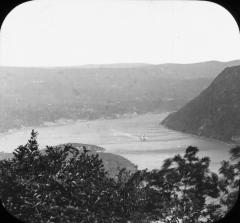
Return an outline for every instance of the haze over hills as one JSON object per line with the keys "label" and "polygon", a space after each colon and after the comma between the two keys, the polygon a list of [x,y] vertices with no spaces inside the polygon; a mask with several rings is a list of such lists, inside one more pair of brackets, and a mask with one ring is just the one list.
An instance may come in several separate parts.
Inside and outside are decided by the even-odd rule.
{"label": "haze over hills", "polygon": [[235,66],[233,67],[229,67],[219,74],[209,87],[198,96],[192,100],[178,111],[171,114],[161,123],[172,129],[189,133],[192,133],[197,135],[209,137],[225,141],[238,140],[240,139],[240,66]]}
{"label": "haze over hills", "polygon": [[0,81],[1,85],[0,90],[0,133],[13,128],[18,128],[22,126],[38,126],[46,122],[53,122],[59,119],[84,119],[111,118],[116,118],[123,114],[128,113],[164,112],[178,109],[205,89],[216,76],[220,72],[227,66],[240,65],[240,61],[222,62],[212,61],[193,64],[164,64],[160,65],[142,64],[121,64],[99,65],[90,65],[74,67],[36,68],[12,67],[0,67]]}
{"label": "haze over hills", "polygon": [[77,66],[69,66],[47,67],[20,67],[0,66],[0,71],[5,73],[11,72],[15,73],[16,72],[23,73],[27,72],[27,73],[31,72],[34,74],[39,74],[39,71],[47,70],[49,71],[56,72],[71,71],[75,72],[80,69],[80,70],[91,69],[121,69],[119,68],[126,69],[134,69],[145,68],[144,71],[146,72],[153,71],[157,72],[158,75],[162,77],[181,78],[201,78],[199,77],[215,78],[224,68],[238,65],[240,64],[240,60],[235,60],[226,62],[216,61],[210,61],[194,63],[185,64],[177,63],[151,64],[145,63],[124,63],[102,64],[89,64]]}

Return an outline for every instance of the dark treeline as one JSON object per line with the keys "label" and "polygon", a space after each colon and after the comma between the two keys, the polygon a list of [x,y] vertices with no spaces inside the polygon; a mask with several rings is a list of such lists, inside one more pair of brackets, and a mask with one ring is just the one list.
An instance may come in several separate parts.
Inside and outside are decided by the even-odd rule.
{"label": "dark treeline", "polygon": [[134,223],[152,222],[157,221],[167,223],[179,223],[212,222],[221,218],[232,208],[238,196],[240,165],[240,147],[236,147],[231,150],[231,156],[229,161],[223,161],[218,174],[211,172],[209,168],[210,161],[208,157],[199,158],[197,147],[188,146],[183,156],[177,155],[164,161],[160,169],[150,171],[146,170],[139,170],[134,173],[129,173],[124,169],[120,170],[118,175],[112,178],[104,169],[102,161],[97,154],[90,154],[84,146],[81,151],[70,145],[61,148],[55,147],[49,147],[40,152],[36,138],[38,134],[32,130],[31,137],[26,145],[18,147],[14,152],[14,158],[0,161],[0,198],[3,205],[10,214],[25,222],[38,223],[112,223],[116,222],[125,223],[129,222]]}

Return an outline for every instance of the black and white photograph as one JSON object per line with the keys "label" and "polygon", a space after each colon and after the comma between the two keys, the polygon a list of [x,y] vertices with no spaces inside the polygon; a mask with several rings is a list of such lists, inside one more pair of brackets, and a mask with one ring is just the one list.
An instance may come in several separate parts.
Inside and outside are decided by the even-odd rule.
{"label": "black and white photograph", "polygon": [[238,24],[228,10],[218,4],[206,1],[117,0],[32,0],[19,5],[8,14],[3,22],[0,32],[0,201],[5,210],[15,218],[26,223],[210,223],[222,219],[234,206],[238,198],[240,169],[240,40]]}

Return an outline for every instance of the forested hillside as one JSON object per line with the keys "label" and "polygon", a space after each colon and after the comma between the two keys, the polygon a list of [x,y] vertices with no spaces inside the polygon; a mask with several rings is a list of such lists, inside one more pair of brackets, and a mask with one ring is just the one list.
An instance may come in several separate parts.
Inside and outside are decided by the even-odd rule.
{"label": "forested hillside", "polygon": [[59,119],[95,119],[100,117],[109,118],[117,118],[120,114],[128,113],[162,112],[175,110],[181,107],[207,87],[212,80],[222,69],[230,64],[240,64],[239,60],[225,63],[212,61],[203,63],[191,64],[166,64],[160,65],[138,64],[118,64],[97,66],[91,65],[81,67],[57,68],[37,68],[5,67],[0,67],[0,81],[1,85],[0,90],[0,131],[2,132],[12,128],[18,128],[22,126],[37,126],[46,122],[53,122]]}
{"label": "forested hillside", "polygon": [[169,115],[162,123],[168,127],[177,130],[217,139],[228,141],[234,140],[235,141],[239,141],[240,137],[240,86],[240,66],[236,66],[227,68],[217,76],[210,86],[199,95],[179,110]]}

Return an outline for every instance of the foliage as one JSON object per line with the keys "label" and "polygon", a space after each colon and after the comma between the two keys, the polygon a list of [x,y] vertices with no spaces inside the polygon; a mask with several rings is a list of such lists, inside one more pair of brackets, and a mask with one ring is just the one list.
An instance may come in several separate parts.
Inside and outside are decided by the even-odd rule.
{"label": "foliage", "polygon": [[[206,221],[210,216],[209,209],[207,209],[207,198],[217,198],[219,194],[218,183],[218,176],[210,171],[209,166],[210,160],[207,156],[200,159],[197,155],[198,149],[191,146],[187,148],[184,156],[177,155],[170,159],[165,160],[164,164],[160,170],[155,170],[150,173],[148,181],[149,182],[148,203],[149,210],[153,215],[156,220],[160,220],[164,222],[197,222]],[[218,207],[212,206],[211,214],[213,214]]]}
{"label": "foliage", "polygon": [[236,146],[230,150],[231,158],[230,156],[230,161],[222,161],[222,165],[220,169],[219,168],[219,172],[222,176],[219,183],[221,191],[221,203],[223,207],[224,207],[226,211],[230,211],[233,206],[235,203],[238,197],[239,191],[239,187],[240,167],[240,146]]}
{"label": "foliage", "polygon": [[106,177],[106,173],[103,167],[102,161],[98,159],[98,155],[88,155],[87,150],[80,151],[72,146],[66,146],[62,149],[54,147],[48,147],[44,153],[41,153],[36,142],[36,134],[33,130],[30,141],[24,146],[18,147],[14,153],[14,159],[0,162],[1,174],[1,189],[0,193],[3,204],[13,215],[27,222],[95,222],[95,218],[99,222],[107,222],[106,216],[108,216],[108,209],[110,197],[114,190],[114,184],[112,180]]}
{"label": "foliage", "polygon": [[[51,223],[55,222],[68,223],[104,223],[113,222],[128,223],[144,223],[158,221],[166,223],[185,222],[209,222],[219,219],[221,207],[225,205],[230,208],[230,204],[235,198],[236,192],[229,189],[236,189],[239,181],[236,177],[240,170],[240,163],[231,164],[226,161],[220,170],[221,178],[209,170],[210,159],[207,157],[199,158],[197,147],[188,147],[184,155],[178,155],[166,160],[160,169],[151,171],[143,170],[132,173],[122,169],[116,177],[111,178],[105,170],[102,161],[97,154],[89,153],[84,146],[81,151],[69,144],[62,147],[48,147],[44,150],[40,150],[36,139],[38,134],[33,129],[30,139],[26,145],[18,147],[14,152],[14,158],[0,161],[0,196],[2,203],[8,211],[16,217],[26,222],[39,223]],[[239,160],[240,150],[235,148],[231,152],[233,161]],[[213,202],[211,201],[221,198],[221,202]]]}

